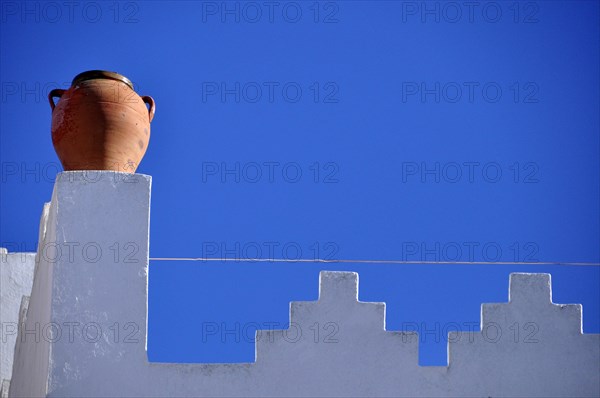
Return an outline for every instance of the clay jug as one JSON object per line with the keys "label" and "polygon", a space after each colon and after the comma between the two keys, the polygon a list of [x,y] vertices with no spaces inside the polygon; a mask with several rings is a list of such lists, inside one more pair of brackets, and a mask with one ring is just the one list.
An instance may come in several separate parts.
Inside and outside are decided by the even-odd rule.
{"label": "clay jug", "polygon": [[[65,170],[109,170],[134,173],[146,151],[150,135],[150,126],[155,110],[154,100],[148,96],[140,96],[134,91],[132,82],[124,76],[114,72],[96,70],[84,72],[76,76],[68,90],[54,89],[49,94],[49,99],[52,110],[52,124],[51,131],[54,148]],[[53,102],[55,97],[59,98],[58,103]]]}

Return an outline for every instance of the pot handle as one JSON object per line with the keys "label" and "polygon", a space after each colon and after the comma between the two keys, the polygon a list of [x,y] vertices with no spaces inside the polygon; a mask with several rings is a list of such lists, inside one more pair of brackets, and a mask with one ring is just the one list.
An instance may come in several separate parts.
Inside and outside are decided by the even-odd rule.
{"label": "pot handle", "polygon": [[48,97],[52,111],[53,111],[56,105],[54,102],[53,98],[55,97],[59,97],[59,98],[63,95],[66,90],[60,89],[54,89],[49,92]]}
{"label": "pot handle", "polygon": [[143,101],[143,102],[149,105],[149,121],[151,122],[153,119],[155,112],[155,103],[152,97],[148,96],[143,96],[141,97]]}

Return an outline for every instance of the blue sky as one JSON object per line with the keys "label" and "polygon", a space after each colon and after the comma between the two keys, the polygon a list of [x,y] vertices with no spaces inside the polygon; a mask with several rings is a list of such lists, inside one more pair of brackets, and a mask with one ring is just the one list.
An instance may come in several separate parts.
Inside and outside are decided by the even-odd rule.
{"label": "blue sky", "polygon": [[[45,97],[52,88],[67,88],[75,74],[92,69],[114,70],[132,79],[139,95],[152,95],[157,105],[149,148],[137,172],[153,175],[150,257],[227,257],[500,261],[525,261],[532,265],[394,265],[358,264],[150,262],[149,357],[154,362],[252,362],[255,348],[247,337],[257,325],[288,322],[288,301],[316,300],[320,269],[359,271],[361,301],[387,301],[387,329],[435,330],[421,341],[420,362],[424,365],[446,364],[445,331],[478,323],[481,302],[506,302],[510,272],[551,272],[555,303],[583,303],[585,333],[600,333],[600,268],[535,265],[542,261],[599,262],[600,225],[599,118],[599,5],[597,1],[481,2],[471,8],[462,2],[227,2],[27,2],[3,1],[0,27],[2,100],[0,124],[1,161],[0,246],[35,251],[39,218],[43,203],[50,199],[54,178],[60,167],[50,140],[50,108]],[[239,331],[222,336],[202,334],[212,326]]]}

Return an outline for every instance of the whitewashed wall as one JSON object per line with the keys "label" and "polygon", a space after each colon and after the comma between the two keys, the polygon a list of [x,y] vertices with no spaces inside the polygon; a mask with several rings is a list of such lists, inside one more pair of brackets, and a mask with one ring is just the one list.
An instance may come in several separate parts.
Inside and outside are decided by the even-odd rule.
{"label": "whitewashed wall", "polygon": [[[146,353],[148,243],[151,178],[137,174],[125,180],[121,173],[104,172],[88,175],[83,172],[65,172],[57,181],[47,219],[43,248],[53,247],[64,254],[39,256],[38,267],[24,325],[19,332],[10,396],[84,397],[89,396],[394,396],[528,396],[595,397],[600,395],[600,335],[582,334],[582,307],[576,304],[562,305],[552,303],[549,274],[511,274],[508,303],[483,304],[481,331],[453,333],[449,336],[449,366],[424,367],[418,366],[418,335],[412,332],[389,332],[385,330],[385,303],[358,302],[358,274],[350,272],[321,272],[319,281],[320,291],[319,300],[314,302],[294,302],[290,304],[290,329],[262,331],[256,343],[256,362],[244,364],[172,364],[148,363]],[[310,328],[316,323],[337,329],[333,337],[326,334],[316,340]],[[515,339],[509,331],[516,324],[525,329],[522,338]],[[73,247],[72,256],[63,253]],[[532,328],[535,334],[524,334]]]}
{"label": "whitewashed wall", "polygon": [[[24,299],[31,294],[35,261],[35,253],[9,253],[6,249],[0,248],[0,382],[11,379],[14,349],[17,337],[19,310]],[[0,396],[3,388],[0,383]]]}
{"label": "whitewashed wall", "polygon": [[[14,354],[20,314],[28,304],[29,296],[31,294],[36,262],[36,253],[9,253],[8,248],[0,248],[0,383],[0,398],[4,398],[3,394],[7,396],[9,383],[12,373]],[[43,242],[45,237],[47,220],[50,204],[46,203],[43,208],[40,222],[38,242]]]}

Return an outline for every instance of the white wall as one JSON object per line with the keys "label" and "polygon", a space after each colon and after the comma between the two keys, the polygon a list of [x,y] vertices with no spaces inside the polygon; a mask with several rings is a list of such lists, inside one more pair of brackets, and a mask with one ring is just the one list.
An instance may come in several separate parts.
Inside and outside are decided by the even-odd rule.
{"label": "white wall", "polygon": [[[20,320],[20,316],[28,302],[29,295],[31,294],[36,264],[36,253],[9,253],[7,248],[0,248],[0,383],[0,397],[4,394],[8,394],[8,384],[12,375],[13,359],[17,337],[18,324]],[[46,232],[46,225],[50,204],[46,203],[43,208],[39,230],[39,242],[43,242]]]}
{"label": "white wall", "polygon": [[[18,344],[10,396],[141,396],[507,396],[600,396],[600,335],[582,334],[582,310],[580,305],[558,305],[551,302],[550,274],[512,274],[510,278],[510,298],[508,303],[483,304],[481,332],[450,334],[449,366],[423,367],[418,366],[418,335],[411,332],[389,332],[385,330],[385,303],[358,302],[358,274],[350,272],[321,272],[319,301],[290,303],[290,330],[262,331],[256,345],[256,362],[244,364],[164,364],[147,362],[146,349],[148,243],[151,178],[135,174],[136,181],[124,182],[120,173],[105,172],[98,174],[93,182],[82,172],[67,172],[57,181],[48,217],[45,245],[78,247],[73,256],[44,256],[39,263],[44,265],[36,275],[25,326],[31,331],[36,323],[41,325],[41,340],[28,339]],[[329,340],[324,332],[316,341],[310,328],[316,323],[335,332]],[[524,331],[516,340],[510,332],[516,323]],[[116,258],[111,247],[133,254]],[[102,256],[92,256],[92,247],[101,249]],[[529,336],[527,328],[535,328],[535,333]],[[85,247],[91,251],[85,255],[80,249]]]}
{"label": "white wall", "polygon": [[10,253],[5,249],[0,248],[0,382],[11,379],[14,349],[17,336],[19,311],[23,297],[30,295],[32,287],[34,266],[35,264],[35,253]]}

